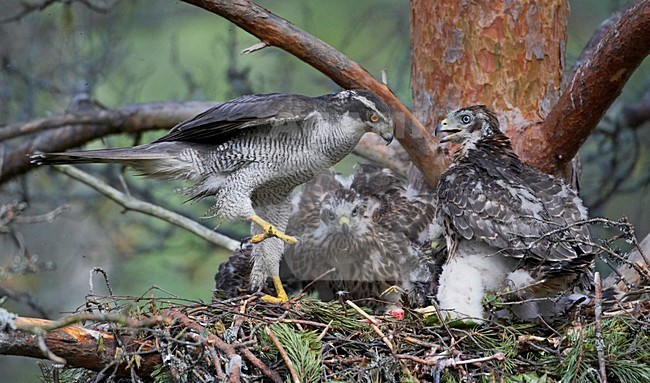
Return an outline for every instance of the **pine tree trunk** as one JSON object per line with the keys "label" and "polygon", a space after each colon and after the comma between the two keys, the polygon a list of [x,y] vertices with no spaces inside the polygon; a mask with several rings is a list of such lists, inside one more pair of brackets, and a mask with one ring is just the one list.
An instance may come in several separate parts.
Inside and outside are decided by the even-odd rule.
{"label": "pine tree trunk", "polygon": [[521,139],[523,130],[544,120],[560,95],[566,40],[566,23],[569,7],[565,0],[544,0],[460,2],[456,0],[411,0],[412,50],[412,73],[413,107],[417,118],[431,131],[449,110],[475,104],[484,104],[496,111],[500,118],[503,129],[512,140],[518,154],[533,152],[544,144],[542,135]]}

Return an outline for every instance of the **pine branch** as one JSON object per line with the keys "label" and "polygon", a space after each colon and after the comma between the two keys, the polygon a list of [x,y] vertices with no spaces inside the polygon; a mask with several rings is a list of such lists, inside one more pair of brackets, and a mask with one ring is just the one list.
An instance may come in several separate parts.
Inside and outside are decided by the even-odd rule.
{"label": "pine branch", "polygon": [[526,162],[533,164],[541,170],[551,174],[562,174],[581,146],[596,126],[604,114],[621,92],[624,86],[632,74],[650,52],[650,3],[646,0],[638,0],[624,11],[610,27],[605,23],[607,31],[596,45],[594,41],[587,46],[586,54],[582,55],[577,67],[563,94],[542,123],[532,126],[517,141],[540,142],[546,143],[530,153],[520,153]]}
{"label": "pine branch", "polygon": [[123,133],[140,133],[148,130],[170,128],[177,123],[193,116],[215,105],[215,103],[201,102],[162,102],[156,103],[125,105],[114,110],[84,111],[79,113],[58,115],[23,123],[16,123],[3,127],[0,131],[4,139],[9,139],[30,134],[37,133],[34,137],[13,148],[7,146],[0,154],[0,184],[36,168],[29,160],[28,155],[35,152],[49,152],[64,151],[70,148],[79,146],[92,140],[112,134]]}
{"label": "pine branch", "polygon": [[[58,321],[19,317],[14,320],[16,331],[0,331],[0,355],[16,355],[44,359],[54,359],[71,367],[83,368],[95,371],[102,371],[106,366],[116,364],[116,375],[131,375],[126,362],[120,359],[117,349],[122,346],[112,334],[71,324],[76,323],[83,319],[90,320],[113,320],[124,323],[128,323],[137,327],[141,322],[118,315],[105,315],[83,314],[79,316],[75,316]],[[162,361],[159,354],[152,354],[142,353],[138,373],[148,376]],[[149,349],[155,346],[150,342],[133,341],[128,351],[137,352],[138,349]],[[145,326],[149,326],[152,322],[148,321]]]}
{"label": "pine branch", "polygon": [[129,210],[136,211],[142,213],[161,219],[188,231],[211,243],[232,251],[239,248],[239,242],[233,239],[209,229],[198,223],[190,219],[156,205],[146,202],[138,200],[115,189],[96,178],[72,166],[63,166],[59,165],[53,167],[58,171],[67,175],[93,188],[105,196]]}

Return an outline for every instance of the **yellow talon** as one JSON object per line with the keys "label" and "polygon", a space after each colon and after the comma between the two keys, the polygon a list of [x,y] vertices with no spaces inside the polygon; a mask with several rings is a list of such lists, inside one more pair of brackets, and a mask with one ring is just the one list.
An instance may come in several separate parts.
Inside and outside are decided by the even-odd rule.
{"label": "yellow talon", "polygon": [[270,295],[266,295],[260,298],[266,302],[278,304],[283,304],[288,302],[289,298],[286,292],[283,287],[279,276],[274,276],[272,279],[278,297],[275,297]]}
{"label": "yellow talon", "polygon": [[254,244],[259,243],[270,237],[276,237],[280,239],[288,244],[297,244],[297,239],[284,233],[280,231],[274,226],[260,217],[256,215],[251,217],[251,221],[261,227],[264,233],[253,235],[249,242]]}
{"label": "yellow talon", "polygon": [[385,296],[389,294],[400,294],[402,291],[400,287],[396,285],[392,285],[383,291],[380,295],[381,297]]}

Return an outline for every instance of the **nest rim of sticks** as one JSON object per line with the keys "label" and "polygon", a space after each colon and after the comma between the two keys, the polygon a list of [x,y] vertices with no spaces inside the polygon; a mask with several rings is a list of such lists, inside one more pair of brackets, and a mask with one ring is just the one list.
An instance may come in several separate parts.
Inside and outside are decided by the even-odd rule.
{"label": "nest rim of sticks", "polygon": [[[456,322],[446,323],[431,317],[426,319],[415,310],[405,309],[405,319],[371,315],[352,302],[322,302],[306,297],[297,297],[290,305],[282,306],[261,301],[258,294],[215,300],[209,303],[187,300],[166,293],[154,298],[156,288],[139,297],[89,296],[77,315],[86,315],[70,322],[93,331],[111,334],[117,342],[105,366],[101,371],[42,365],[44,381],[81,381],[145,381],[166,382],[201,381],[256,382],[383,381],[388,382],[533,381],[599,381],[599,363],[605,363],[612,382],[650,377],[650,335],[650,299],[640,294],[649,292],[644,288],[634,292],[635,301],[616,302],[596,315],[597,308],[592,304],[574,307],[565,320],[539,323],[489,319],[481,324]],[[605,360],[599,360],[599,353],[604,350]]]}

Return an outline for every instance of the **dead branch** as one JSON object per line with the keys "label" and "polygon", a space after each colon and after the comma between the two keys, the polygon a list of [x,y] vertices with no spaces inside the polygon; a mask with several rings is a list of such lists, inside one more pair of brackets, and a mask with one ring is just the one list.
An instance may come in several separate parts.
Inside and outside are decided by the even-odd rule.
{"label": "dead branch", "polygon": [[563,174],[567,166],[615,99],[620,95],[623,87],[633,72],[650,52],[650,1],[638,0],[634,5],[625,10],[618,20],[612,24],[597,45],[592,49],[593,43],[588,45],[586,57],[582,58],[563,94],[542,123],[530,127],[519,140],[537,142],[534,137],[543,137],[542,142],[548,143],[532,153],[521,153],[525,161],[536,165],[539,169],[552,174]]}
{"label": "dead branch", "polygon": [[[73,147],[79,146],[90,141],[110,134],[125,133],[138,133],[149,130],[170,128],[177,123],[193,116],[215,105],[209,102],[163,102],[159,103],[135,104],[122,106],[112,111],[91,111],[79,114],[55,116],[21,124],[13,124],[3,128],[0,131],[10,137],[37,132],[42,132],[27,141],[13,148],[5,148],[1,162],[0,177],[0,184],[28,171],[34,169],[34,165],[30,164],[27,155],[36,152],[50,152],[63,151]],[[85,123],[75,125],[81,121]],[[8,128],[8,133],[3,132]]]}
{"label": "dead branch", "polygon": [[[95,371],[101,371],[108,365],[115,362],[119,363],[115,372],[119,375],[130,375],[130,371],[126,367],[126,363],[120,363],[116,361],[117,350],[120,346],[113,335],[103,331],[93,330],[78,326],[65,325],[61,327],[59,322],[33,318],[18,317],[14,320],[18,331],[0,331],[0,354],[22,356],[44,359],[49,358],[39,343],[39,339],[43,341],[46,349],[54,355],[64,359],[68,366],[73,367],[84,368]],[[158,353],[142,353],[138,372],[147,377],[162,361]],[[129,351],[134,351],[139,348],[146,350],[153,349],[154,345],[150,342],[134,341]],[[32,330],[36,327],[43,328],[51,327],[55,329],[43,333],[36,337],[32,331],[21,331],[20,327]]]}
{"label": "dead branch", "polygon": [[595,342],[599,367],[600,378],[600,382],[607,383],[607,376],[605,362],[605,353],[606,345],[604,342],[602,334],[602,323],[601,319],[602,313],[602,290],[600,273],[595,271],[594,275],[595,297]]}
{"label": "dead branch", "polygon": [[643,281],[650,273],[650,262],[647,261],[650,259],[650,233],[639,243],[639,246],[630,253],[627,259],[629,261],[618,268],[618,273],[611,273],[603,282],[604,289],[612,288],[616,291],[624,294],[631,292],[629,286],[640,286],[644,285]]}
{"label": "dead branch", "polygon": [[411,159],[422,172],[430,185],[435,186],[441,173],[447,168],[447,159],[435,141],[422,125],[413,115],[397,98],[388,87],[375,79],[358,64],[327,44],[260,6],[247,0],[226,1],[222,0],[183,0],[186,2],[224,17],[249,33],[257,37],[265,44],[283,49],[321,72],[344,88],[365,88],[373,91],[383,98],[391,107],[396,125],[396,137],[402,145]]}
{"label": "dead branch", "polygon": [[105,196],[129,210],[136,211],[142,213],[161,219],[188,231],[211,243],[232,251],[239,248],[239,242],[233,239],[209,229],[200,224],[195,221],[156,205],[136,199],[132,196],[123,193],[94,177],[72,166],[59,166],[53,167],[57,170],[95,189]]}
{"label": "dead branch", "polygon": [[162,316],[155,316],[141,320],[137,320],[124,315],[109,314],[79,313],[69,316],[57,321],[46,320],[31,318],[17,318],[15,322],[16,328],[22,331],[34,333],[39,333],[51,331],[67,327],[82,322],[88,321],[117,323],[132,328],[148,328],[160,324],[172,322],[170,318]]}
{"label": "dead branch", "polygon": [[48,318],[49,316],[48,310],[41,305],[31,293],[27,292],[15,291],[6,287],[0,286],[0,297],[4,298],[5,297],[10,299],[20,304],[23,304],[33,310],[39,315],[44,318]]}

